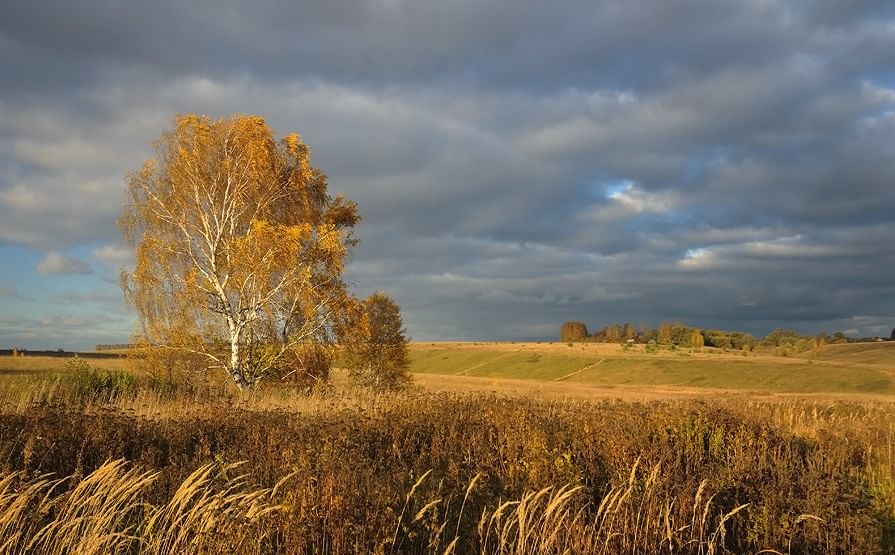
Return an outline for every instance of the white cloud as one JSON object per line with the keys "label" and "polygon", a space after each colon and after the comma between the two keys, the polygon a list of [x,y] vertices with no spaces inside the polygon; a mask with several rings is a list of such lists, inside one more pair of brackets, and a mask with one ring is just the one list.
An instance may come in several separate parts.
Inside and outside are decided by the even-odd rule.
{"label": "white cloud", "polygon": [[599,235],[618,235],[618,227],[627,221],[632,221],[640,217],[651,215],[663,217],[671,215],[683,205],[679,194],[672,190],[656,191],[647,191],[631,181],[624,181],[617,187],[612,189],[605,194],[605,199],[596,204],[584,207],[574,217],[577,224],[584,227],[578,231],[592,237]]}
{"label": "white cloud", "polygon": [[677,264],[682,268],[693,270],[705,269],[713,266],[717,264],[717,259],[715,254],[710,248],[694,248],[686,251],[683,258]]}
{"label": "white cloud", "polygon": [[48,274],[91,274],[92,271],[87,263],[77,258],[64,255],[57,251],[51,251],[35,266],[38,272]]}
{"label": "white cloud", "polygon": [[127,266],[133,264],[134,260],[134,254],[132,250],[124,246],[113,244],[106,244],[94,249],[91,254],[94,259],[103,264],[115,267]]}
{"label": "white cloud", "polygon": [[801,235],[795,235],[759,241],[749,241],[737,243],[723,243],[717,245],[689,248],[678,262],[680,268],[691,270],[726,267],[731,268],[757,262],[783,261],[792,262],[799,260],[821,260],[834,257],[844,257],[856,251],[844,245],[828,245],[810,241]]}
{"label": "white cloud", "polygon": [[634,213],[652,213],[661,214],[668,213],[674,208],[677,203],[675,195],[671,191],[667,191],[659,193],[653,193],[640,189],[633,183],[629,181],[625,185],[623,189],[613,191],[607,197],[619,205]]}

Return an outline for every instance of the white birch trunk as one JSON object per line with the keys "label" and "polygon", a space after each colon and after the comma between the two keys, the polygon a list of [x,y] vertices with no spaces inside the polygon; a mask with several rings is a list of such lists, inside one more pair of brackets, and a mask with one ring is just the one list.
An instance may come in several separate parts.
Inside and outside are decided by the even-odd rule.
{"label": "white birch trunk", "polygon": [[243,374],[241,369],[240,348],[239,344],[240,334],[237,329],[231,329],[231,346],[230,369],[231,376],[234,382],[241,391],[249,385]]}

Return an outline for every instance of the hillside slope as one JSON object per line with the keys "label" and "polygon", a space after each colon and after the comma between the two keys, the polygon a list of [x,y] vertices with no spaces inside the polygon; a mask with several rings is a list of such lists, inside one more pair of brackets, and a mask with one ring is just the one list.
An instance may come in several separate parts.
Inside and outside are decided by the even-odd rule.
{"label": "hillside slope", "polygon": [[895,381],[889,360],[895,360],[895,344],[883,348],[875,345],[862,349],[838,349],[857,345],[830,346],[802,358],[686,350],[646,352],[642,345],[628,350],[616,345],[500,344],[431,343],[411,345],[412,371],[416,373],[511,379],[557,381],[605,386],[660,386],[788,393],[856,393],[895,394]]}

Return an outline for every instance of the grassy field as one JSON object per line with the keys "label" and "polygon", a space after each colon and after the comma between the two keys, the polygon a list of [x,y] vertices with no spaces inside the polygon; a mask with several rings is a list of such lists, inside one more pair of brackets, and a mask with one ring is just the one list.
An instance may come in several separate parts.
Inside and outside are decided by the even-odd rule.
{"label": "grassy field", "polygon": [[[815,394],[820,393],[889,395],[895,393],[895,343],[836,345],[826,346],[797,357],[787,357],[706,349],[695,351],[687,349],[647,352],[643,345],[626,348],[619,345],[595,344],[521,343],[417,343],[411,347],[412,369],[416,374],[445,376],[445,386],[450,387],[451,377],[487,378],[496,384],[495,379],[532,380],[569,383],[583,386],[616,387],[626,390],[664,390],[672,393],[706,389],[772,393]],[[420,380],[435,386],[439,380],[430,377]]]}
{"label": "grassy field", "polygon": [[[37,356],[0,356],[0,375],[12,376],[19,375],[31,375],[60,374],[65,372],[65,363],[70,359],[59,357]],[[128,366],[127,359],[103,358],[101,359],[85,359],[89,365],[104,370],[125,370]]]}
{"label": "grassy field", "polygon": [[[524,343],[418,343],[411,344],[410,353],[416,384],[430,390],[455,392],[476,391],[506,394],[536,394],[550,397],[652,399],[712,394],[732,396],[802,395],[877,398],[883,401],[895,393],[895,342],[829,345],[792,357],[781,357],[766,353],[727,352],[708,348],[697,351],[689,349],[647,351],[643,345],[630,347],[608,344]],[[51,374],[64,375],[65,359],[35,356],[18,357],[0,356],[0,373],[8,385],[13,380],[27,380]],[[124,359],[88,360],[92,367],[107,371],[126,370],[129,363]],[[333,379],[338,386],[348,381],[345,372],[335,369]]]}
{"label": "grassy field", "polygon": [[274,387],[241,396],[219,379],[167,383],[128,374],[123,360],[92,361],[89,371],[70,372],[59,358],[0,357],[0,553],[373,553],[504,554],[724,553],[892,553],[895,548],[895,412],[888,378],[895,352],[890,344],[830,346],[795,358],[707,351],[645,351],[610,345],[425,343],[412,345],[416,386],[404,393],[383,395],[354,387],[337,371],[331,387],[310,393]]}

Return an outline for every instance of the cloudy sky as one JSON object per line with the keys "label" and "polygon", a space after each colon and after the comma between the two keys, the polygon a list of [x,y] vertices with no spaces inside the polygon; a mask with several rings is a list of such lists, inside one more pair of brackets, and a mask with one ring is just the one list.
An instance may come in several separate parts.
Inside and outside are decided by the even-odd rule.
{"label": "cloudy sky", "polygon": [[454,0],[185,1],[31,0],[1,4],[0,22],[0,346],[89,348],[96,343],[126,341],[134,326],[117,285],[118,268],[130,261],[114,223],[124,202],[124,176],[151,155],[151,144],[178,113],[195,112],[219,118],[235,112],[262,114],[279,133],[300,132],[312,148],[314,163],[330,175],[331,189],[357,201],[364,218],[348,276],[359,296],[382,288],[402,305],[409,334],[416,339],[538,339],[555,337],[563,320],[580,319],[595,328],[617,320],[653,324],[669,319],[763,334],[776,327],[866,335],[887,334],[895,324],[895,3],[885,0],[620,0],[616,1]]}

